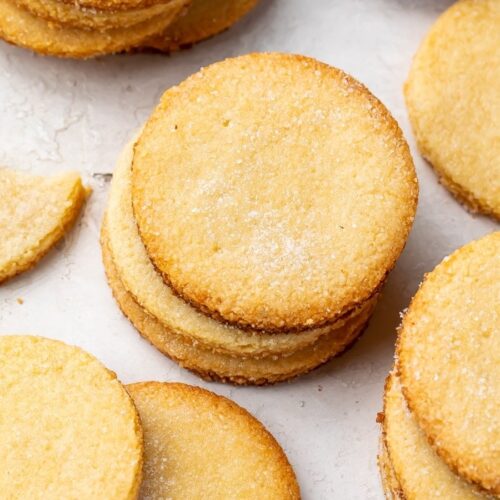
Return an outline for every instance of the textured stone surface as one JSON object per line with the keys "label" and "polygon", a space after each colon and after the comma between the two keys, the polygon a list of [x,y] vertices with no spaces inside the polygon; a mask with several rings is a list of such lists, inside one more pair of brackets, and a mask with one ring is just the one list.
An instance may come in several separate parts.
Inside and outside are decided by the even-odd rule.
{"label": "textured stone surface", "polygon": [[[115,56],[92,61],[69,61],[39,57],[0,42],[0,164],[38,173],[78,169],[95,190],[81,221],[72,233],[36,269],[0,287],[0,333],[35,333],[77,344],[97,356],[125,382],[155,379],[181,381],[204,386],[234,399],[261,419],[282,444],[297,472],[305,499],[383,499],[376,463],[379,430],[374,417],[381,408],[383,383],[391,365],[399,311],[406,307],[423,275],[455,248],[498,227],[493,221],[469,214],[439,185],[430,167],[417,155],[402,98],[402,85],[419,42],[436,16],[452,2],[447,0],[263,0],[260,6],[233,29],[196,47],[169,57],[154,55]],[[390,279],[368,331],[346,355],[323,368],[292,383],[268,388],[241,388],[204,383],[165,358],[139,336],[119,312],[105,281],[98,242],[100,222],[108,188],[107,180],[98,174],[112,172],[118,153],[154,107],[163,90],[205,65],[225,57],[261,50],[277,50],[307,54],[340,67],[366,84],[389,108],[400,123],[412,147],[421,186],[420,204],[414,229],[404,253]]]}

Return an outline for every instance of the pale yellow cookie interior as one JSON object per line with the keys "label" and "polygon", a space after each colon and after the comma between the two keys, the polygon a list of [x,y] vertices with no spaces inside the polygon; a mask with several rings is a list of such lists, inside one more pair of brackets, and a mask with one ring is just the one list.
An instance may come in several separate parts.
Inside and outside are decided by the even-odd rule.
{"label": "pale yellow cookie interior", "polygon": [[407,406],[397,376],[391,375],[386,387],[384,399],[384,421],[385,443],[393,470],[394,475],[402,490],[403,498],[412,499],[419,499],[442,498],[448,500],[474,500],[494,498],[480,492],[476,488],[459,477],[445,464],[428,443],[427,437],[418,425]]}
{"label": "pale yellow cookie interior", "polygon": [[380,440],[379,453],[377,460],[383,488],[386,500],[405,500],[405,499],[402,493],[400,484],[397,478],[388,453],[383,435]]}
{"label": "pale yellow cookie interior", "polygon": [[449,8],[436,22],[423,42],[415,57],[405,88],[405,93],[410,117],[421,152],[430,162],[441,177],[444,184],[461,200],[473,209],[500,217],[500,83],[500,2],[496,0],[460,0]]}
{"label": "pale yellow cookie interior", "polygon": [[265,356],[238,356],[217,352],[202,344],[191,340],[168,329],[154,317],[147,313],[124,287],[108,247],[107,225],[105,222],[102,232],[102,244],[103,260],[108,281],[118,305],[142,336],[152,343],[155,347],[185,368],[194,372],[205,379],[216,380],[242,385],[262,385],[285,381],[310,371],[342,352],[351,345],[364,328],[375,306],[376,298],[368,302],[358,314],[340,327],[324,335],[313,344],[286,355],[269,354]]}
{"label": "pale yellow cookie interior", "polygon": [[500,232],[495,232],[464,246],[445,259],[427,276],[413,300],[403,320],[398,346],[399,368],[404,393],[417,420],[443,460],[463,477],[496,494],[500,494],[500,343]]}
{"label": "pale yellow cookie interior", "polygon": [[0,282],[30,268],[60,239],[75,220],[86,197],[86,191],[77,172],[70,172],[47,177],[33,175],[5,168],[0,168],[0,238]]}
{"label": "pale yellow cookie interior", "polygon": [[93,357],[78,348],[40,337],[20,336],[0,336],[0,406],[1,410],[0,427],[0,488],[2,499],[85,499],[108,498],[130,500],[136,499],[141,479],[142,457],[142,433],[136,411],[128,395],[115,376]]}
{"label": "pale yellow cookie interior", "polygon": [[210,498],[244,499],[261,498],[291,500],[300,498],[299,488],[293,471],[284,453],[277,442],[254,417],[231,401],[203,389],[182,384],[147,382],[126,386],[138,409],[144,430],[145,450],[144,478],[141,489],[141,498],[205,499]]}
{"label": "pale yellow cookie interior", "polygon": [[132,209],[131,194],[131,166],[134,142],[130,142],[123,151],[115,168],[106,215],[107,239],[114,262],[124,286],[148,313],[158,319],[167,329],[191,339],[191,342],[199,342],[210,348],[224,353],[255,356],[259,355],[289,353],[312,344],[319,338],[333,329],[341,326],[347,320],[361,311],[365,303],[353,310],[344,318],[327,327],[289,334],[270,334],[239,329],[225,325],[199,312],[177,296],[164,282],[152,264],[140,237]]}
{"label": "pale yellow cookie interior", "polygon": [[251,54],[211,65],[165,93],[136,144],[133,162],[133,204],[139,230],[152,261],[177,293],[207,314],[240,326],[273,331],[298,330],[327,323],[372,295],[393,266],[404,245],[414,217],[418,185],[408,147],[399,128],[384,106],[356,81],[339,70],[305,57],[280,54]]}

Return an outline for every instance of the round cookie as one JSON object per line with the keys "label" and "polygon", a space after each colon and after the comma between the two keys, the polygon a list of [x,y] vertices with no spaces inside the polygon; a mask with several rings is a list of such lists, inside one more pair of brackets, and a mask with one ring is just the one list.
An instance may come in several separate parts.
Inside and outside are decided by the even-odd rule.
{"label": "round cookie", "polygon": [[346,315],[327,327],[314,329],[292,334],[271,334],[239,329],[225,325],[201,313],[174,294],[154,268],[139,236],[132,209],[131,194],[131,175],[130,166],[132,161],[134,141],[122,151],[114,172],[106,215],[107,239],[114,262],[123,285],[149,314],[157,319],[169,330],[188,338],[218,352],[229,354],[258,356],[262,355],[291,353],[314,343],[320,337],[328,333],[331,329],[338,328],[346,321],[360,312],[366,303],[350,311]]}
{"label": "round cookie", "polygon": [[363,331],[375,305],[375,299],[365,306],[364,310],[341,327],[323,336],[314,344],[287,355],[272,355],[256,357],[247,356],[239,357],[218,352],[206,347],[199,343],[190,341],[163,326],[157,319],[147,313],[124,288],[108,248],[106,224],[104,225],[102,235],[103,260],[108,280],[118,305],[142,336],[152,343],[158,350],[178,363],[184,368],[189,369],[206,380],[216,380],[241,385],[264,385],[285,381],[311,371],[347,349]]}
{"label": "round cookie", "polygon": [[467,500],[492,499],[493,497],[482,493],[474,487],[453,473],[430,446],[424,433],[419,427],[406,405],[397,376],[391,374],[387,380],[384,401],[384,444],[388,453],[386,463],[393,471],[392,491],[398,492],[397,484],[401,493],[400,498],[417,499],[442,498],[452,500]]}
{"label": "round cookie", "polygon": [[461,247],[427,275],[403,319],[398,342],[398,367],[404,394],[416,419],[443,460],[462,477],[495,494],[500,494],[500,362],[500,303],[500,232],[496,232]]}
{"label": "round cookie", "polygon": [[15,4],[14,0],[0,0],[0,38],[15,45],[30,49],[41,54],[61,57],[86,58],[128,50],[142,44],[150,37],[162,32],[180,13],[188,0],[172,0],[169,4],[169,10],[142,23],[126,28],[116,28],[104,31],[70,28],[64,28],[43,19],[38,18]]}
{"label": "round cookie", "polygon": [[0,450],[0,488],[3,498],[27,498],[35,500],[51,498],[82,499],[108,498],[133,500],[137,498],[141,480],[143,444],[139,419],[132,401],[113,373],[94,358],[80,349],[60,342],[39,337],[23,336],[2,336],[0,340],[0,365],[2,369],[0,380],[0,439],[2,443]]}
{"label": "round cookie", "polygon": [[144,477],[140,492],[143,498],[271,498],[292,500],[300,498],[300,491],[293,470],[280,446],[264,426],[249,413],[230,400],[200,388],[176,383],[145,382],[126,386],[139,412],[144,431],[145,453]]}
{"label": "round cookie", "polygon": [[341,71],[306,57],[281,54],[251,54],[211,65],[165,93],[136,144],[132,170],[133,206],[139,230],[151,260],[176,292],[204,313],[238,326],[274,332],[291,332],[328,324],[370,297],[384,280],[402,250],[413,221],[418,191],[413,164],[401,131],[384,106],[359,83]]}
{"label": "round cookie", "polygon": [[500,218],[500,99],[498,93],[500,82],[500,2],[496,0],[462,0],[457,2],[444,13],[433,26],[416,54],[405,88],[405,94],[409,115],[421,153],[433,166],[444,185],[473,211],[479,211]]}
{"label": "round cookie", "polygon": [[169,6],[169,2],[160,3],[148,7],[123,11],[109,12],[110,11],[91,10],[82,8],[75,4],[67,4],[58,0],[15,0],[18,6],[29,11],[35,16],[60,25],[63,27],[78,28],[97,30],[108,30],[114,28],[127,28],[146,21],[151,18],[166,12],[168,15]]}
{"label": "round cookie", "polygon": [[148,42],[147,47],[169,53],[175,51],[211,37],[229,28],[255,7],[259,0],[194,0],[184,16],[182,16],[169,27],[164,34],[158,36]]}
{"label": "round cookie", "polygon": [[85,200],[87,192],[83,186],[79,175],[75,171],[46,178],[4,168],[0,168],[0,232],[0,283],[32,267],[60,240],[75,221]]}

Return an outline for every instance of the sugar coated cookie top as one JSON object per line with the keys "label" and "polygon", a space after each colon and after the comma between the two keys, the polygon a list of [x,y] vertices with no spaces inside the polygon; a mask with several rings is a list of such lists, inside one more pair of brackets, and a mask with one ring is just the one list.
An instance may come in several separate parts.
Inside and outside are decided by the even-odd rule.
{"label": "sugar coated cookie top", "polygon": [[68,172],[48,177],[43,177],[5,168],[0,168],[0,247],[0,282],[32,267],[63,235],[66,230],[75,220],[86,197],[87,192],[83,186],[79,174],[75,172]]}
{"label": "sugar coated cookie top", "polygon": [[22,336],[2,336],[0,340],[0,406],[1,410],[0,427],[0,489],[2,498],[51,499],[85,499],[108,498],[130,500],[137,498],[142,469],[142,433],[136,411],[128,394],[112,373],[93,357],[78,348],[40,337]]}
{"label": "sugar coated cookie top", "polygon": [[388,111],[365,87],[341,71],[306,57],[280,54],[252,54],[211,65],[165,93],[136,145],[133,164],[132,197],[139,230],[151,259],[177,293],[204,312],[233,324],[271,331],[288,331],[317,326],[333,320],[374,293],[400,254],[413,221],[417,196],[417,184],[410,154],[402,133]]}
{"label": "sugar coated cookie top", "polygon": [[299,488],[293,471],[284,453],[276,441],[255,418],[232,401],[200,388],[181,384],[148,382],[131,385],[127,387],[138,409],[144,430],[145,448],[144,478],[140,494],[145,498],[263,498],[293,500],[300,498]]}
{"label": "sugar coated cookie top", "polygon": [[436,22],[423,42],[415,57],[405,89],[405,93],[410,117],[420,150],[437,171],[446,187],[473,210],[487,213],[500,218],[500,76],[500,2],[496,0],[461,0],[452,5]]}

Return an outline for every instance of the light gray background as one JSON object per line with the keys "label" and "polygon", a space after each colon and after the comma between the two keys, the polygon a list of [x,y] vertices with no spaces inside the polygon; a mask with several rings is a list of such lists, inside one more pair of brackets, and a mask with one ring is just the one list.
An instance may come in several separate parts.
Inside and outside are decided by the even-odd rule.
{"label": "light gray background", "polygon": [[[498,227],[488,219],[468,214],[437,182],[431,168],[419,157],[408,123],[401,90],[415,49],[431,23],[451,2],[443,0],[263,0],[259,7],[230,31],[175,56],[148,55],[116,56],[90,61],[73,61],[44,58],[0,42],[0,164],[44,174],[77,168],[95,190],[76,229],[36,269],[0,287],[0,333],[30,333],[56,338],[81,346],[98,357],[125,382],[148,380],[174,380],[205,386],[240,403],[265,423],[284,447],[296,471],[305,499],[379,499],[383,497],[376,466],[379,428],[374,419],[380,409],[384,379],[391,366],[399,312],[406,307],[424,273],[431,270],[449,251]],[[106,284],[98,244],[99,228],[109,185],[92,174],[112,171],[119,151],[150,113],[164,90],[210,62],[253,51],[282,51],[306,54],[342,68],[366,84],[383,101],[399,121],[412,147],[421,187],[418,215],[406,249],[390,279],[370,326],[360,341],[345,355],[313,373],[295,381],[268,388],[241,388],[205,383],[162,356],[136,333],[119,311]]]}

